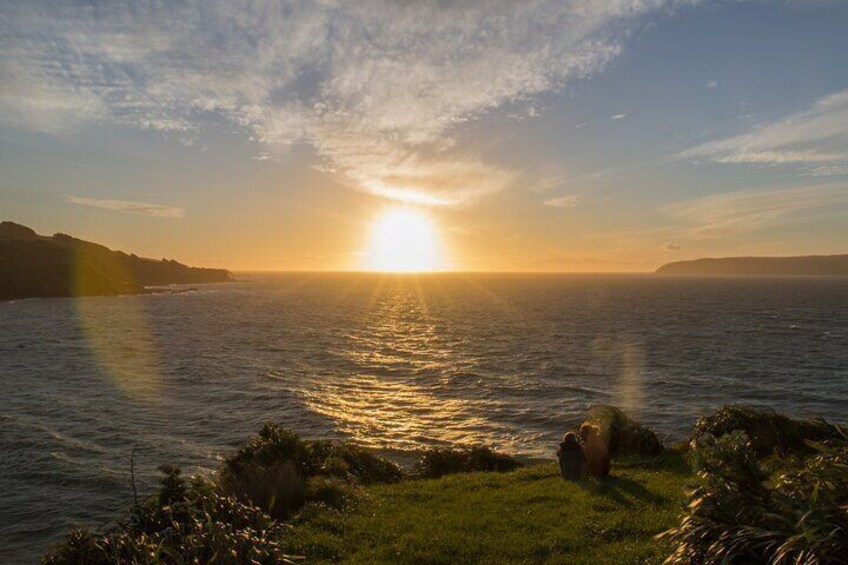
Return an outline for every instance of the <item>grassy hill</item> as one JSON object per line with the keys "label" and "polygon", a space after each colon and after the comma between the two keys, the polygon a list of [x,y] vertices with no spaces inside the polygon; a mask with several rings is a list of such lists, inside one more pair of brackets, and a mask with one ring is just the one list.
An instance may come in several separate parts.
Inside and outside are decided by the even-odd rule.
{"label": "grassy hill", "polygon": [[210,475],[185,478],[176,467],[164,466],[159,492],[133,505],[128,516],[101,532],[74,531],[48,551],[43,562],[48,565],[136,563],[215,563],[220,565],[339,562],[420,564],[491,563],[633,564],[666,562],[670,565],[748,563],[844,564],[848,549],[848,430],[821,420],[795,420],[761,407],[730,405],[698,420],[685,450],[654,448],[651,432],[612,406],[589,410],[590,422],[608,422],[608,445],[616,451],[610,476],[602,480],[565,481],[553,462],[522,467],[516,459],[481,446],[425,449],[414,469],[406,470],[366,449],[347,442],[305,440],[272,422],[231,455]]}
{"label": "grassy hill", "polygon": [[305,508],[295,520],[291,534],[285,538],[286,552],[305,556],[308,562],[341,561],[352,563],[587,563],[660,563],[670,552],[670,547],[653,539],[655,535],[674,526],[679,521],[686,481],[691,479],[691,471],[680,452],[670,451],[661,456],[649,458],[627,458],[615,462],[612,476],[603,482],[588,481],[573,483],[563,480],[555,463],[534,465],[508,473],[476,473],[452,475],[437,479],[421,479],[368,487],[349,511],[339,511],[319,505]]}

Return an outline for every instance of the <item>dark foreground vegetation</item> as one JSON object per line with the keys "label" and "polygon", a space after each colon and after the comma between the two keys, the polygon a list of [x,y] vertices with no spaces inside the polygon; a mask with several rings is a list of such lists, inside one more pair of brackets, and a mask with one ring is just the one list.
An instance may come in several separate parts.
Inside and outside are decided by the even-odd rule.
{"label": "dark foreground vegetation", "polygon": [[159,261],[111,250],[103,246],[61,234],[41,236],[31,229],[11,222],[0,222],[0,300],[18,298],[134,294],[144,292],[146,286],[232,281],[232,275],[226,270],[189,267],[175,261],[163,259]]}
{"label": "dark foreground vegetation", "polygon": [[163,467],[159,492],[132,508],[127,519],[104,532],[75,531],[45,555],[44,563],[280,563],[303,562],[420,563],[737,563],[848,564],[848,439],[842,429],[822,421],[802,423],[763,409],[730,405],[697,422],[688,445],[666,449],[654,434],[613,407],[595,407],[586,418],[602,428],[614,457],[612,475],[603,481],[564,481],[554,463],[528,465],[484,447],[425,451],[411,472],[356,446],[343,442],[306,441],[272,423],[226,460],[212,477],[184,478],[177,468]]}

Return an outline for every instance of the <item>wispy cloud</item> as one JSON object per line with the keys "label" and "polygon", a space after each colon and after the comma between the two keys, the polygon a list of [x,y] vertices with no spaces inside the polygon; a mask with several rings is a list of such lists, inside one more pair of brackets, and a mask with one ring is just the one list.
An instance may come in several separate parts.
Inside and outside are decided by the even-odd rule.
{"label": "wispy cloud", "polygon": [[662,250],[668,252],[677,252],[682,250],[682,246],[672,242],[664,243],[661,247]]}
{"label": "wispy cloud", "polygon": [[718,87],[720,85],[719,84],[718,80],[711,80],[707,82],[706,87],[706,88],[710,89],[714,89]]}
{"label": "wispy cloud", "polygon": [[616,114],[611,116],[610,119],[613,120],[619,120],[623,119],[627,117],[627,114],[623,113],[619,113],[621,114]]}
{"label": "wispy cloud", "polygon": [[683,224],[688,230],[688,236],[699,238],[708,238],[728,236],[759,230],[767,226],[779,223],[800,212],[829,206],[848,205],[848,183],[832,183],[823,185],[801,187],[768,191],[741,191],[724,194],[718,194],[697,199],[679,202],[664,206],[660,211],[671,216]]}
{"label": "wispy cloud", "polygon": [[813,167],[809,168],[805,173],[806,175],[813,176],[840,176],[844,175],[848,176],[848,164],[843,165],[828,165]]}
{"label": "wispy cloud", "polygon": [[539,95],[562,90],[571,81],[599,72],[619,54],[630,29],[643,17],[689,1],[673,0],[488,2],[286,1],[173,0],[142,7],[124,3],[50,3],[38,0],[6,2],[0,30],[4,38],[0,51],[4,85],[0,95],[0,122],[50,132],[66,131],[82,123],[99,123],[162,131],[183,139],[203,136],[206,128],[228,120],[263,145],[262,153],[280,151],[295,143],[313,147],[326,169],[360,189],[385,196],[448,205],[466,203],[509,186],[517,175],[459,146],[456,134],[461,125],[502,109],[526,106],[525,116],[535,116]]}
{"label": "wispy cloud", "polygon": [[184,218],[184,210],[181,208],[148,203],[121,200],[88,198],[71,195],[66,195],[65,200],[71,203],[103,209],[131,213],[135,213],[158,217],[171,218]]}
{"label": "wispy cloud", "polygon": [[568,208],[576,206],[582,199],[582,194],[569,194],[549,199],[543,202],[544,206],[563,208]]}
{"label": "wispy cloud", "polygon": [[811,108],[777,121],[760,126],[748,133],[699,145],[678,155],[679,158],[688,159],[706,158],[716,162],[725,163],[767,165],[798,164],[848,164],[848,89],[827,96],[816,102]]}

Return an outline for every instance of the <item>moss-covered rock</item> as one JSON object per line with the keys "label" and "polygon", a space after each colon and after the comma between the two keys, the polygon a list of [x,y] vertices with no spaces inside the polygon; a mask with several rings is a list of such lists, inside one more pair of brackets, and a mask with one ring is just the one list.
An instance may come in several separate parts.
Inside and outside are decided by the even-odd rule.
{"label": "moss-covered rock", "polygon": [[653,431],[628,416],[619,408],[608,405],[597,405],[590,408],[587,414],[586,422],[600,428],[601,437],[606,441],[611,457],[629,455],[657,455],[663,452],[664,448],[663,443]]}

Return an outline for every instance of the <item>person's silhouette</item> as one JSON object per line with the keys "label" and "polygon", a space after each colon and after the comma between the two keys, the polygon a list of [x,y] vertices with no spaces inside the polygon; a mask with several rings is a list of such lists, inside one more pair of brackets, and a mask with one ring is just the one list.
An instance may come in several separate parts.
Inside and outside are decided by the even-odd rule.
{"label": "person's silhouette", "polygon": [[595,478],[602,479],[608,476],[610,471],[610,454],[606,442],[602,436],[601,431],[599,427],[588,423],[583,423],[580,429],[580,437],[581,437],[589,474]]}
{"label": "person's silhouette", "polygon": [[572,432],[567,432],[564,436],[557,450],[557,456],[559,461],[561,476],[565,479],[573,481],[581,479],[586,469],[586,459],[582,448],[576,434]]}

